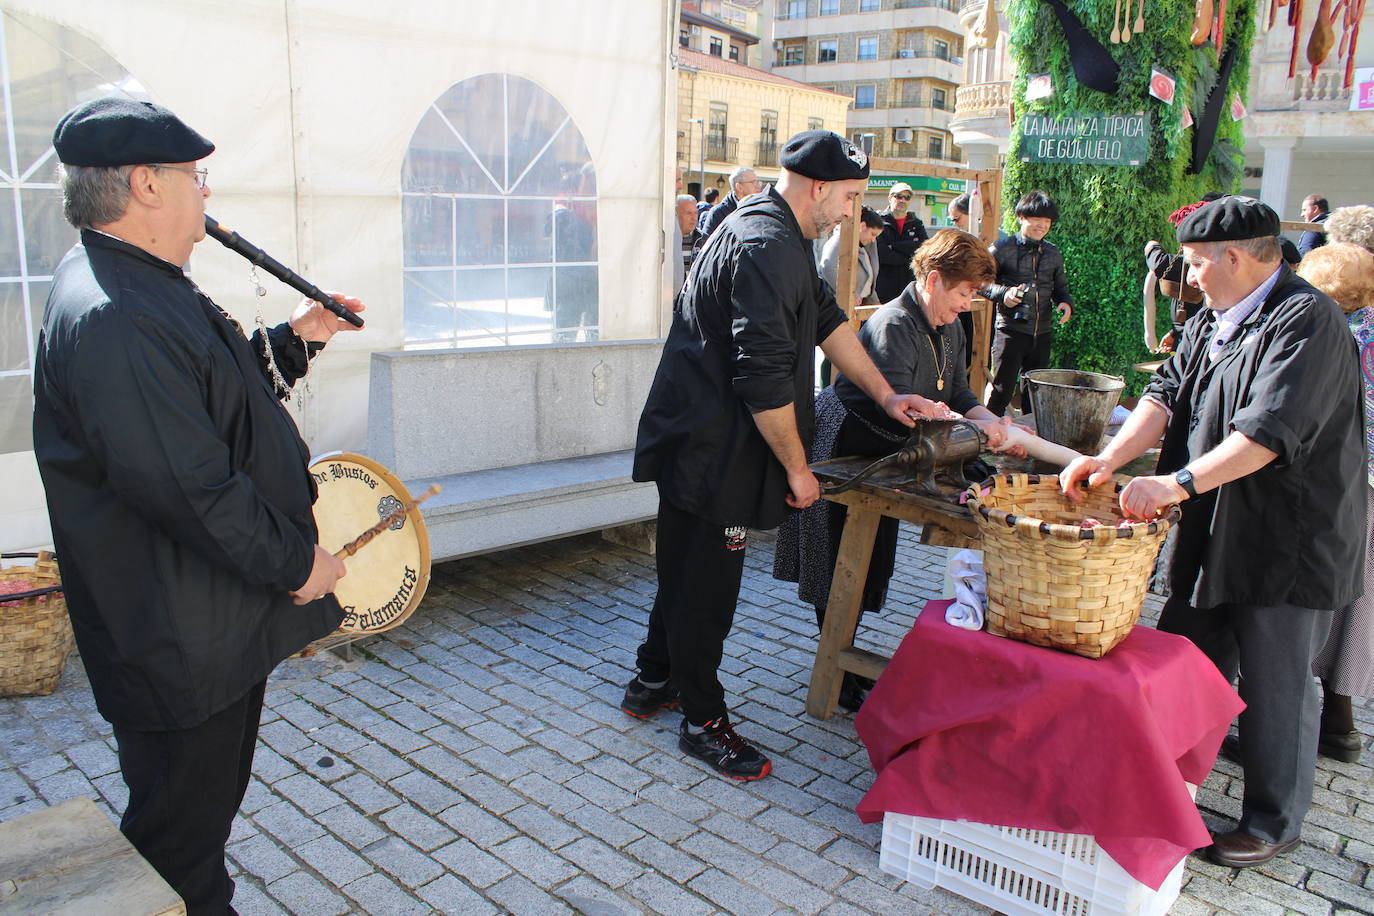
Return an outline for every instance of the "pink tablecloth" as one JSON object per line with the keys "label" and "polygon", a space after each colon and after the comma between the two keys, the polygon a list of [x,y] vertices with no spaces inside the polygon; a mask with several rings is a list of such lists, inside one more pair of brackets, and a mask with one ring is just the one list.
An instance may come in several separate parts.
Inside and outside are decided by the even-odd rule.
{"label": "pink tablecloth", "polygon": [[943,618],[948,601],[929,602],[863,706],[855,724],[878,777],[857,808],[863,822],[880,821],[885,812],[1090,835],[1130,874],[1156,890],[1180,858],[1211,840],[1184,783],[1200,784],[1209,772],[1227,728],[1244,704],[1209,660],[1186,639],[1141,626],[1102,660],[1093,660],[948,625]]}

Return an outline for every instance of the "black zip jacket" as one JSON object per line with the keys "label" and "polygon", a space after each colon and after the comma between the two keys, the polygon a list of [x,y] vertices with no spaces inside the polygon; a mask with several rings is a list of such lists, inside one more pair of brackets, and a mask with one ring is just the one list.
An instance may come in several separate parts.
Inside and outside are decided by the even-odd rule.
{"label": "black zip jacket", "polygon": [[875,242],[879,265],[879,272],[876,281],[876,290],[879,301],[885,303],[897,298],[915,278],[910,266],[912,258],[928,236],[923,222],[909,211],[907,217],[899,231],[895,217],[889,212],[880,214],[884,227]]}
{"label": "black zip jacket", "polygon": [[[1056,323],[1055,306],[1061,302],[1073,303],[1067,285],[1062,254],[1055,244],[1043,240],[1038,243],[1027,240],[1019,233],[996,241],[990,248],[997,266],[997,280],[981,294],[997,303],[996,329],[1036,336],[1052,332]],[[1014,307],[1003,304],[1007,290],[1027,283],[1032,284],[1018,306]]]}

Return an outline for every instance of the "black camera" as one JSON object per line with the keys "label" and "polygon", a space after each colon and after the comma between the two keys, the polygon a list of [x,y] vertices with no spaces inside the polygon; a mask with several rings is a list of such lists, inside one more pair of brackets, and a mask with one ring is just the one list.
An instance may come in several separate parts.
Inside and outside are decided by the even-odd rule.
{"label": "black camera", "polygon": [[1031,283],[1024,283],[1015,288],[1020,292],[1020,299],[1016,306],[1013,306],[1008,316],[1010,321],[1025,322],[1030,321],[1031,315],[1031,307],[1026,303],[1026,298],[1030,290]]}

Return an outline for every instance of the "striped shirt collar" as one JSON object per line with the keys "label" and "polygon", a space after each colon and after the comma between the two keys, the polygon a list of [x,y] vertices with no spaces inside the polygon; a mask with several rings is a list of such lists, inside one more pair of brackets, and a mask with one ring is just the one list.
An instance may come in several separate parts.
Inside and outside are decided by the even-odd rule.
{"label": "striped shirt collar", "polygon": [[1235,334],[1237,330],[1265,300],[1276,285],[1282,272],[1283,264],[1281,263],[1262,284],[1232,307],[1217,314],[1216,329],[1211,341],[1208,353],[1209,359],[1215,360],[1225,346]]}

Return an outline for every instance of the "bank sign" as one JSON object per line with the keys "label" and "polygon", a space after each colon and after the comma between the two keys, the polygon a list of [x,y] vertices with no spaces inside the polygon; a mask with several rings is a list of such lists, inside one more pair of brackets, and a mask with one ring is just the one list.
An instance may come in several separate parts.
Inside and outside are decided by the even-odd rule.
{"label": "bank sign", "polygon": [[896,182],[905,182],[915,191],[925,192],[930,191],[959,194],[966,190],[965,182],[955,180],[906,175],[870,175],[867,191],[871,193],[881,192],[886,193]]}
{"label": "bank sign", "polygon": [[1149,116],[1145,111],[1127,114],[1066,113],[1058,116],[1034,113],[1023,115],[1020,122],[1020,142],[1016,156],[1023,162],[1036,162],[1125,166],[1141,166],[1148,157]]}

